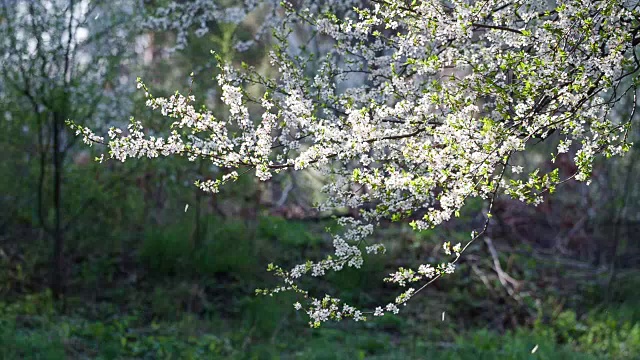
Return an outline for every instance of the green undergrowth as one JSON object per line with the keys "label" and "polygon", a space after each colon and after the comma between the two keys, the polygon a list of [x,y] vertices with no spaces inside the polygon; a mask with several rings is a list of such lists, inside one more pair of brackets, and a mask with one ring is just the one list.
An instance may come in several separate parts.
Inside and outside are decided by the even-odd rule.
{"label": "green undergrowth", "polygon": [[[382,319],[366,323],[329,326],[316,330],[307,329],[303,319],[291,314],[281,302],[273,299],[246,299],[238,318],[200,317],[187,313],[171,321],[149,320],[142,315],[143,309],[129,314],[114,313],[105,315],[101,320],[81,316],[79,312],[62,314],[57,311],[49,293],[27,296],[10,304],[0,302],[0,359],[69,359],[74,358],[118,359],[407,359],[636,359],[640,351],[640,324],[627,316],[635,310],[624,306],[612,310],[595,312],[579,317],[572,311],[564,311],[546,325],[539,321],[533,328],[521,328],[501,334],[484,329],[466,331],[448,339],[439,339],[405,335],[388,331],[386,320]],[[398,317],[401,326],[409,326],[403,318]]]}
{"label": "green undergrowth", "polygon": [[[637,359],[640,352],[640,308],[637,298],[640,276],[620,277],[608,298],[603,297],[604,289],[596,283],[582,293],[584,306],[575,308],[550,297],[537,306],[538,315],[527,325],[501,327],[493,320],[509,308],[499,306],[495,288],[488,291],[463,262],[456,274],[418,296],[399,314],[370,319],[364,323],[329,324],[317,330],[310,329],[303,314],[293,310],[294,295],[282,294],[272,297],[255,296],[253,291],[275,281],[264,269],[273,258],[298,262],[302,257],[319,258],[332,248],[323,230],[331,223],[298,222],[268,217],[252,222],[211,217],[203,220],[201,236],[194,236],[193,227],[187,221],[145,230],[137,241],[129,243],[131,258],[120,258],[117,251],[84,255],[73,265],[69,291],[63,302],[53,302],[50,292],[37,290],[44,273],[37,273],[48,259],[33,242],[24,252],[24,258],[31,260],[17,265],[4,258],[0,305],[0,359],[461,359]],[[380,281],[398,261],[427,262],[444,233],[426,232],[417,240],[406,233],[389,230],[380,236],[402,244],[391,247],[386,257],[369,256],[362,271],[350,269],[328,277],[313,290],[339,295],[353,305],[369,307],[387,300],[397,289],[387,287]],[[443,311],[447,313],[445,322],[440,317]],[[534,274],[539,270],[533,267],[528,272]],[[515,258],[513,264],[526,264]]]}
{"label": "green undergrowth", "polygon": [[[195,235],[193,222],[182,221],[170,226],[152,228],[145,232],[140,249],[139,258],[151,275],[158,277],[171,276],[211,276],[223,273],[245,276],[258,272],[264,272],[269,261],[280,258],[285,259],[289,256],[300,258],[300,251],[316,250],[324,241],[322,227],[326,223],[318,224],[312,222],[292,221],[277,217],[262,217],[253,222],[234,219],[224,219],[213,217],[205,217],[200,224],[201,234]],[[308,231],[314,227],[318,231]]]}

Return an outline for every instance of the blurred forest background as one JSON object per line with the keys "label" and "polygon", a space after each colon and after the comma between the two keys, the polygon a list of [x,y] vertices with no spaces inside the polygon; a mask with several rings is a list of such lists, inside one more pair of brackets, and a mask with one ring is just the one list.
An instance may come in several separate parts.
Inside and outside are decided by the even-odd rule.
{"label": "blurred forest background", "polygon": [[[165,5],[165,1],[28,1],[0,0],[0,244],[0,359],[77,359],[196,359],[205,358],[256,359],[640,359],[640,168],[640,127],[634,127],[633,138],[637,144],[625,158],[604,159],[595,165],[592,184],[566,182],[538,208],[505,198],[499,200],[485,241],[472,244],[454,276],[437,281],[396,316],[388,315],[361,323],[344,322],[313,330],[293,308],[294,296],[258,297],[253,292],[276,281],[265,270],[270,261],[288,266],[309,258],[316,259],[332,249],[325,228],[336,228],[331,215],[315,213],[312,205],[322,199],[318,190],[323,181],[312,173],[284,173],[264,184],[247,175],[215,196],[201,193],[192,182],[221,175],[207,163],[172,159],[98,163],[93,160],[105,149],[85,146],[63,122],[68,119],[100,129],[126,124],[131,115],[162,130],[166,122],[145,109],[143,93],[135,92],[135,79],[139,75],[159,96],[189,90],[220,116],[225,116],[219,104],[215,62],[210,50],[241,67],[243,62],[272,73],[267,60],[268,39],[240,53],[233,41],[252,39],[261,15],[258,11],[240,26],[213,22],[206,25],[212,30],[201,36],[188,35],[187,47],[175,49],[176,33],[143,27],[137,16]],[[362,307],[383,303],[396,293],[380,280],[397,267],[436,260],[443,240],[466,241],[471,230],[482,224],[482,203],[471,199],[460,217],[432,231],[413,233],[407,224],[389,223],[375,234],[388,246],[387,256],[369,258],[362,271],[345,270],[317,284],[317,290],[332,293]],[[556,146],[553,137],[517,160],[522,164],[550,166],[539,161]],[[557,159],[566,174],[573,173],[570,157]]]}

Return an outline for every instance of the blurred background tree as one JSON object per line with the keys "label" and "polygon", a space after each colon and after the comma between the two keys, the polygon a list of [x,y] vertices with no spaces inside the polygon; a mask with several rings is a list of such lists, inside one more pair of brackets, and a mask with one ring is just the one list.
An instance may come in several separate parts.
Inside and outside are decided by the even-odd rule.
{"label": "blurred background tree", "polygon": [[100,126],[129,115],[132,109],[130,97],[132,87],[128,74],[135,51],[131,44],[136,39],[134,19],[139,11],[133,2],[41,1],[7,1],[3,2],[1,10],[3,39],[1,43],[3,56],[1,85],[5,120],[2,124],[3,140],[17,151],[11,162],[17,169],[8,172],[17,175],[5,179],[17,189],[2,198],[8,203],[23,203],[17,209],[35,212],[35,224],[52,238],[50,286],[55,296],[59,297],[64,291],[64,261],[65,235],[78,219],[76,213],[88,209],[79,209],[72,199],[66,200],[66,195],[79,186],[74,180],[68,165],[88,166],[91,161],[88,151],[72,151],[77,139],[63,123],[69,118],[78,118],[81,122]]}

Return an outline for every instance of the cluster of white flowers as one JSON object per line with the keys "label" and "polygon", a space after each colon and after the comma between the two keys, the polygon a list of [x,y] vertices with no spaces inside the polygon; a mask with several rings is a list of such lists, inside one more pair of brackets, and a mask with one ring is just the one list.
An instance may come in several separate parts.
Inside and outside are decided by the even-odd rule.
{"label": "cluster of white flowers", "polygon": [[[154,98],[143,84],[149,105],[175,121],[168,139],[145,137],[140,123],[133,122],[128,131],[108,140],[112,158],[123,160],[129,157],[172,155],[209,159],[214,165],[233,170],[254,169],[261,181],[284,169],[301,170],[312,167],[331,179],[323,189],[329,197],[319,209],[361,208],[360,217],[341,220],[344,231],[333,236],[335,253],[317,262],[309,261],[286,270],[276,266],[270,267],[286,285],[258,292],[268,294],[292,290],[305,296],[306,305],[296,304],[296,309],[305,309],[314,327],[325,321],[345,318],[364,319],[361,312],[330,296],[318,300],[297,286],[302,275],[319,276],[348,267],[361,267],[364,252],[384,252],[384,245],[365,243],[381,220],[408,220],[416,231],[431,228],[456,216],[468,197],[493,199],[499,191],[535,205],[562,180],[557,169],[543,175],[535,168],[524,179],[516,177],[525,169],[508,164],[512,154],[558,130],[563,138],[557,153],[573,151],[578,171],[574,176],[581,181],[588,178],[595,155],[618,155],[629,149],[626,135],[631,121],[615,122],[606,115],[621,98],[635,92],[640,66],[633,49],[640,41],[638,3],[621,0],[559,0],[552,4],[545,0],[481,0],[422,1],[380,0],[369,2],[329,0],[319,1],[305,0],[272,4],[269,20],[279,24],[274,36],[278,43],[270,54],[271,64],[281,75],[276,79],[266,78],[252,67],[239,72],[222,63],[218,81],[230,116],[216,121],[209,112],[197,112],[191,104],[195,99],[178,94],[170,98]],[[416,270],[401,268],[385,280],[394,284],[422,283],[421,287],[403,292],[394,302],[374,309],[375,317],[393,312],[432,281],[455,270],[455,264],[469,244],[444,244],[445,255],[455,255],[454,261],[422,265]],[[319,54],[306,47],[294,48],[291,41],[308,32],[310,39],[321,35],[326,43]],[[248,84],[263,89],[264,97],[254,98],[244,90]],[[200,184],[203,189],[213,191],[230,178]],[[227,17],[228,21],[240,21],[241,15],[220,15],[220,8],[205,16]],[[261,116],[249,116],[249,101],[261,109]],[[503,180],[506,168],[511,168],[512,181]],[[482,234],[474,233],[471,241]]]}

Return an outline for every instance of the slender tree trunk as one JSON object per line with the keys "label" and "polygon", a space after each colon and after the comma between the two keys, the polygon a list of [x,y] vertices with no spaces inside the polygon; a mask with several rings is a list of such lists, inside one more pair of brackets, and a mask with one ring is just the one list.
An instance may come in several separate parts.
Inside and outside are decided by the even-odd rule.
{"label": "slender tree trunk", "polygon": [[617,213],[615,217],[615,221],[613,239],[614,244],[611,257],[609,278],[607,284],[607,288],[604,301],[609,302],[613,294],[613,288],[617,273],[616,265],[617,261],[617,256],[620,244],[621,237],[620,233],[622,220],[625,213],[626,205],[626,201],[631,188],[631,180],[633,179],[634,161],[629,158],[625,172],[625,180],[621,196],[622,202],[617,210]]}
{"label": "slender tree trunk", "polygon": [[60,140],[61,126],[59,114],[54,114],[53,125],[53,157],[54,189],[54,223],[53,234],[54,240],[52,258],[52,263],[50,285],[55,298],[60,298],[64,292],[64,276],[63,261],[64,241],[63,232],[61,224],[62,208],[61,188],[62,178],[61,147]]}
{"label": "slender tree trunk", "polygon": [[[203,222],[202,215],[202,201],[203,195],[201,189],[195,189],[195,224],[193,233],[192,238],[192,250],[199,251],[201,246],[204,241],[205,229],[202,223]],[[199,160],[198,167],[198,173],[202,174],[204,170],[204,162],[201,160]]]}
{"label": "slender tree trunk", "polygon": [[75,0],[69,0],[69,18],[67,30],[68,34],[64,58],[64,65],[63,80],[65,84],[62,101],[62,111],[54,111],[53,116],[53,144],[54,200],[54,226],[53,231],[54,243],[52,255],[51,289],[55,298],[60,299],[64,292],[64,260],[63,256],[64,248],[64,236],[61,222],[62,212],[62,193],[63,149],[61,142],[61,134],[63,130],[63,116],[68,113],[68,95],[67,91],[70,83],[72,47],[75,35],[73,31]]}

